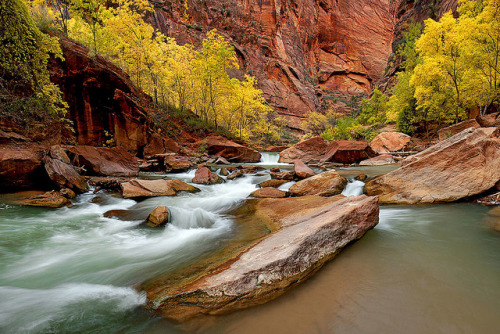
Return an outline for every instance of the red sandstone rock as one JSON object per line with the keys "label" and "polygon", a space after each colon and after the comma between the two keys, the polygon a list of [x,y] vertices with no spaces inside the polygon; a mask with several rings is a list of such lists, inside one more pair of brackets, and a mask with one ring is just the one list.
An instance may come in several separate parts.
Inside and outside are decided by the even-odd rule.
{"label": "red sandstone rock", "polygon": [[372,150],[376,153],[380,154],[399,151],[403,149],[411,141],[411,137],[403,133],[397,132],[382,132],[375,137],[369,144]]}
{"label": "red sandstone rock", "polygon": [[218,175],[210,171],[210,169],[206,167],[202,167],[196,171],[195,176],[192,181],[193,183],[202,184],[212,184],[221,183],[225,180]]}
{"label": "red sandstone rock", "polygon": [[295,159],[294,162],[294,171],[296,176],[301,179],[304,179],[315,175],[315,172],[301,161],[300,159]]}
{"label": "red sandstone rock", "polygon": [[151,227],[160,227],[166,225],[171,219],[170,213],[166,206],[159,206],[150,213],[147,218],[144,224]]}
{"label": "red sandstone rock", "polygon": [[292,196],[317,195],[320,196],[331,196],[336,195],[341,193],[347,183],[346,179],[338,174],[335,170],[331,170],[316,175],[303,180],[299,181],[290,187],[289,191]]}
{"label": "red sandstone rock", "polygon": [[500,118],[499,120],[500,113],[494,113],[483,116],[480,116],[476,117],[476,120],[481,127],[499,127],[500,125]]}
{"label": "red sandstone rock", "polygon": [[285,191],[279,190],[275,188],[271,187],[265,187],[267,188],[262,188],[255,191],[250,194],[251,197],[262,198],[283,198],[287,197],[287,192]]}
{"label": "red sandstone rock", "polygon": [[393,156],[389,154],[383,154],[379,156],[364,160],[359,163],[360,166],[375,166],[382,165],[393,164],[396,162]]}
{"label": "red sandstone rock", "polygon": [[88,191],[88,186],[86,181],[84,177],[77,173],[73,166],[58,159],[53,159],[47,156],[43,160],[45,169],[48,175],[53,182],[60,188],[69,188],[74,191],[78,193],[82,193]]}
{"label": "red sandstone rock", "polygon": [[194,166],[193,162],[187,157],[186,156],[174,155],[167,155],[165,156],[164,157],[164,165],[167,172],[180,172],[185,171]]}
{"label": "red sandstone rock", "polygon": [[279,162],[288,163],[293,163],[294,159],[299,159],[306,163],[314,161],[319,161],[326,151],[328,147],[328,142],[321,137],[317,136],[304,141],[300,142],[285,150],[280,153]]}
{"label": "red sandstone rock", "polygon": [[375,154],[367,142],[353,141],[340,140],[331,142],[329,146],[326,154],[322,157],[321,162],[336,162],[340,163],[349,164],[356,163],[362,160],[375,156]]}
{"label": "red sandstone rock", "polygon": [[89,175],[114,176],[134,176],[138,174],[139,170],[139,164],[136,158],[129,153],[124,148],[116,146],[112,148],[100,147],[96,147],[80,145],[69,148],[70,155],[75,156],[72,160],[75,165],[84,167]]}
{"label": "red sandstone rock", "polygon": [[440,141],[448,138],[468,128],[478,128],[482,126],[475,120],[477,119],[471,119],[440,129],[438,132],[438,136]]}
{"label": "red sandstone rock", "polygon": [[232,162],[259,162],[261,157],[260,153],[255,150],[231,141],[223,137],[219,136],[210,136],[203,141],[198,144],[202,145],[202,144],[206,145],[207,152],[212,155],[221,156],[228,160]]}
{"label": "red sandstone rock", "polygon": [[166,137],[162,137],[159,133],[155,133],[151,135],[147,145],[144,148],[143,155],[147,158],[153,157],[154,155],[166,153],[176,153],[180,150],[179,144],[170,138]]}

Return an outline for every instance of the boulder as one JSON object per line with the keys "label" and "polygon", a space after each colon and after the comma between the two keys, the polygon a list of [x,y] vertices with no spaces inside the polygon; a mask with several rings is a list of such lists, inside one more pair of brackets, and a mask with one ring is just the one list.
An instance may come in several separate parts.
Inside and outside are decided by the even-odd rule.
{"label": "boulder", "polygon": [[179,144],[172,139],[167,137],[164,137],[157,133],[153,133],[150,138],[147,145],[144,147],[143,154],[145,158],[150,158],[158,154],[169,153],[176,153],[180,150]]}
{"label": "boulder", "polygon": [[380,154],[394,152],[403,150],[406,146],[411,140],[411,137],[403,133],[397,132],[382,132],[375,137],[369,144],[372,150],[376,153]]}
{"label": "boulder", "polygon": [[207,167],[202,167],[196,171],[195,176],[192,181],[192,183],[203,184],[207,184],[207,185],[220,183],[224,182],[224,179],[218,175],[210,171],[211,170]]}
{"label": "boulder", "polygon": [[184,191],[193,193],[201,191],[199,189],[184,182],[179,180],[142,180],[136,179],[128,182],[121,183],[122,194],[124,198],[137,198],[161,196],[175,196],[179,192]]}
{"label": "boulder", "polygon": [[259,162],[261,158],[261,155],[258,151],[236,143],[225,138],[220,136],[209,136],[200,143],[200,145],[206,145],[207,152],[211,155],[221,156],[230,161],[240,163]]}
{"label": "boulder", "polygon": [[150,213],[147,218],[144,224],[151,227],[160,227],[165,225],[170,222],[172,218],[170,212],[167,207],[163,206],[159,206]]}
{"label": "boulder", "polygon": [[315,175],[315,172],[301,161],[300,159],[295,159],[294,162],[294,171],[296,176],[301,179],[304,179]]}
{"label": "boulder", "polygon": [[263,188],[256,190],[250,194],[251,197],[260,198],[283,198],[288,196],[286,195],[288,195],[286,191],[279,190],[275,188],[271,187],[265,187],[267,188]]}
{"label": "boulder", "polygon": [[183,280],[162,278],[144,283],[142,287],[147,293],[147,308],[172,320],[183,321],[203,314],[210,315],[220,314],[264,303],[276,298],[313,275],[328,261],[334,258],[343,248],[361,237],[378,223],[378,214],[379,210],[376,198],[363,196],[323,198],[316,196],[308,196],[300,198],[258,199],[249,200],[247,208],[246,221],[254,219],[256,223],[265,221],[271,233],[245,247],[241,248],[229,257],[211,266],[194,277],[188,277]]}
{"label": "boulder", "polygon": [[231,163],[228,161],[223,157],[219,157],[215,160],[214,164],[230,165],[229,164]]}
{"label": "boulder", "polygon": [[466,129],[469,128],[478,128],[482,126],[475,120],[477,119],[471,119],[440,129],[438,132],[438,136],[440,141],[441,141],[454,135],[461,132]]}
{"label": "boulder", "polygon": [[289,190],[290,194],[293,196],[316,195],[321,196],[331,196],[339,194],[342,192],[347,183],[346,179],[338,174],[335,170],[331,170],[319,174],[309,178],[299,181],[291,186]]}
{"label": "boulder", "polygon": [[279,162],[284,163],[293,163],[294,159],[299,159],[306,163],[318,161],[320,160],[327,150],[328,146],[328,142],[321,137],[317,136],[304,141],[298,143],[289,148],[284,150],[280,152]]}
{"label": "boulder", "polygon": [[334,162],[346,164],[350,164],[359,162],[362,160],[376,156],[368,143],[359,141],[337,140],[339,141],[332,141],[328,147],[326,154],[321,158],[320,162]]}
{"label": "boulder", "polygon": [[392,164],[396,163],[396,162],[393,156],[389,154],[383,154],[379,156],[364,160],[359,163],[360,166],[375,166]]}
{"label": "boulder", "polygon": [[287,180],[281,180],[275,179],[271,179],[262,182],[257,185],[262,188],[270,187],[277,188],[284,184],[290,182]]}
{"label": "boulder", "polygon": [[136,158],[129,153],[123,148],[119,146],[111,148],[86,146],[82,145],[78,145],[67,149],[72,157],[72,161],[74,165],[84,167],[89,175],[106,176],[134,176],[138,174],[139,170],[139,164]]}
{"label": "boulder", "polygon": [[54,145],[50,147],[50,149],[49,154],[51,158],[59,160],[64,163],[69,164],[71,163],[69,158],[64,149],[59,145]]}
{"label": "boulder", "polygon": [[283,171],[281,172],[270,172],[271,177],[272,179],[283,180],[291,181],[295,179],[295,173],[292,171]]}
{"label": "boulder", "polygon": [[60,190],[59,189],[59,193],[63,196],[69,199],[73,199],[76,198],[76,193],[72,190],[68,188],[64,188]]}
{"label": "boulder", "polygon": [[188,157],[179,155],[164,155],[163,158],[165,168],[167,172],[181,172],[186,171],[193,167],[194,165],[193,163]]}
{"label": "boulder", "polygon": [[477,195],[493,187],[500,179],[500,141],[497,128],[469,128],[456,135],[442,141],[419,153],[404,160],[401,167],[389,173],[368,182],[365,187],[365,192],[370,195],[378,195],[381,203],[402,203],[406,204],[450,202]]}
{"label": "boulder", "polygon": [[44,147],[35,144],[29,145],[0,146],[0,192],[6,192],[27,189],[48,189],[52,184],[43,167]]}
{"label": "boulder", "polygon": [[224,176],[228,176],[229,174],[229,170],[228,172],[227,168],[223,167],[220,169],[220,175]]}
{"label": "boulder", "polygon": [[487,115],[475,117],[478,124],[482,127],[499,127],[500,125],[500,118],[499,120],[500,113],[495,113],[489,114]]}
{"label": "boulder", "polygon": [[29,206],[47,207],[54,208],[59,208],[70,204],[69,199],[64,196],[60,193],[56,191],[51,191],[43,194],[31,197],[20,201],[19,204]]}
{"label": "boulder", "polygon": [[239,171],[236,171],[232,173],[228,176],[227,177],[228,180],[233,180],[240,177],[243,177],[244,175],[243,173]]}
{"label": "boulder", "polygon": [[53,182],[60,188],[68,188],[78,193],[83,193],[88,191],[88,186],[86,181],[84,177],[77,173],[73,166],[58,159],[54,159],[48,156],[43,159],[45,169],[48,175]]}

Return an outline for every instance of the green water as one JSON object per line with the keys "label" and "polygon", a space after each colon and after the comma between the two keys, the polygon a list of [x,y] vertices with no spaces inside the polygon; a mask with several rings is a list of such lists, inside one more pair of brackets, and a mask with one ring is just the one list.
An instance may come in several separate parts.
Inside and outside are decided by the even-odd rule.
{"label": "green water", "polygon": [[[457,204],[407,207],[401,206],[381,207],[380,224],[362,239],[349,247],[304,284],[268,304],[219,317],[207,317],[184,324],[173,324],[148,313],[140,307],[146,302],[145,294],[135,290],[134,286],[147,279],[182,267],[216,250],[240,233],[226,212],[243,203],[246,198],[266,176],[248,176],[236,181],[214,186],[203,186],[200,194],[185,194],[175,198],[154,198],[139,203],[105,195],[82,194],[73,207],[57,209],[30,208],[0,204],[0,333],[170,333],[185,332],[210,333],[500,333],[498,314],[500,307],[500,236],[485,226],[485,215],[489,208],[471,204]],[[158,205],[166,205],[173,209],[174,223],[165,229],[157,230],[139,226],[141,218]],[[126,221],[104,218],[103,213],[109,210],[130,208],[137,212],[137,220]],[[188,180],[193,172],[175,176]]]}

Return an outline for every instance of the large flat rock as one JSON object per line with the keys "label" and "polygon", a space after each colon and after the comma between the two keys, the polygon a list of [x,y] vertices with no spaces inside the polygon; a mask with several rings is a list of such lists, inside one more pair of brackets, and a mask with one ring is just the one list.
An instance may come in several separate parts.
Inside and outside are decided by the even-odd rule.
{"label": "large flat rock", "polygon": [[[181,281],[170,280],[171,285],[162,285],[166,280],[148,282],[143,287],[147,291],[149,303],[147,307],[168,318],[179,321],[183,321],[202,314],[219,314],[264,303],[277,297],[312,275],[327,261],[333,258],[343,248],[351,242],[358,239],[378,223],[378,203],[376,198],[367,196],[347,197],[341,195],[330,198],[315,196],[307,196],[298,198],[250,200],[245,210],[256,221],[265,221],[272,233],[241,250],[225,261],[204,272],[205,274],[193,279]],[[252,223],[251,219],[246,223]]]}
{"label": "large flat rock", "polygon": [[497,128],[469,128],[419,153],[404,160],[402,167],[373,180],[366,184],[365,190],[368,195],[378,195],[381,203],[399,203],[406,204],[427,203],[450,202],[477,195],[493,187],[500,179],[500,140]]}

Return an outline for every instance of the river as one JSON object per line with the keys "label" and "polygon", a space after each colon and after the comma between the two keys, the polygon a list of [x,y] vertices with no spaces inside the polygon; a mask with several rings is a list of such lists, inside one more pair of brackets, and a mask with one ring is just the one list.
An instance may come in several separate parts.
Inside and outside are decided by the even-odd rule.
{"label": "river", "polygon": [[[467,203],[423,206],[381,206],[379,224],[359,241],[350,246],[308,281],[270,303],[224,316],[203,318],[180,325],[156,317],[140,308],[146,301],[145,294],[135,290],[134,286],[149,278],[176,270],[214,252],[225,244],[244,237],[245,229],[240,228],[226,213],[241,204],[260,182],[269,178],[267,174],[261,176],[247,176],[220,185],[202,186],[199,194],[182,194],[176,197],[160,197],[138,202],[100,193],[80,195],[73,207],[57,209],[34,208],[6,205],[0,196],[0,252],[0,333],[328,333],[500,333],[498,314],[500,307],[500,236],[485,227],[485,215],[489,208]],[[173,223],[164,229],[153,229],[139,226],[144,216],[158,205],[166,205],[172,210]],[[353,176],[362,172],[368,175],[380,173],[381,169],[372,168],[348,169],[338,171],[351,180],[343,194],[356,196],[362,188],[363,182],[352,180]],[[104,212],[112,209],[132,209],[134,214],[126,221],[103,217]],[[167,176],[188,181],[194,176],[194,171]],[[276,156],[270,153],[261,164],[276,165]],[[292,183],[281,186],[286,190]]]}

